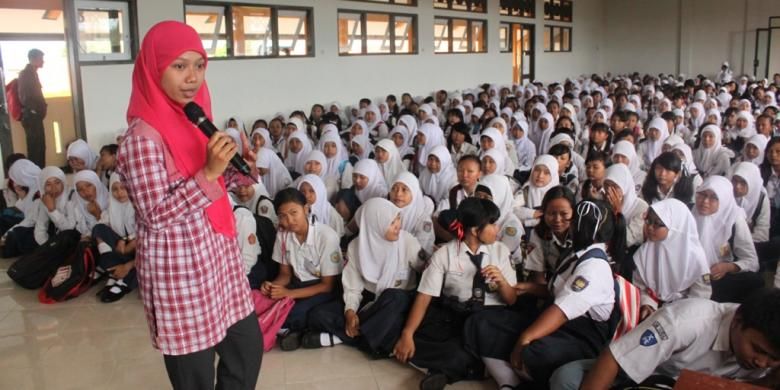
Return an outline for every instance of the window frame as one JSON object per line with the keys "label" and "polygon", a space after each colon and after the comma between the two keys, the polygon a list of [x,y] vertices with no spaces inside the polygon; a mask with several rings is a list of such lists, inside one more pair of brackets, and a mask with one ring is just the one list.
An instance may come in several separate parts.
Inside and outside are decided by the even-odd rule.
{"label": "window frame", "polygon": [[[436,39],[434,27],[434,54],[487,54],[489,51],[488,44],[489,40],[487,35],[489,30],[488,25],[488,20],[481,19],[454,17],[438,15],[434,15],[434,26],[435,26],[437,20],[447,20],[447,24],[448,34],[447,38],[448,42],[448,51],[446,52],[437,51],[435,44]],[[453,20],[459,20],[466,21],[467,25],[466,29],[468,46],[467,51],[459,52],[453,50]],[[472,47],[473,41],[472,33],[473,29],[472,24],[474,22],[481,22],[483,26],[483,40],[482,45],[485,49],[482,51],[474,51]]]}
{"label": "window frame", "polygon": [[470,9],[465,10],[453,8],[453,0],[443,0],[447,2],[447,7],[437,7],[435,1],[432,1],[432,8],[435,10],[444,10],[448,11],[461,12],[483,14],[488,14],[488,8],[490,5],[490,0],[465,0],[469,6],[471,2],[478,1],[482,3],[482,11]]}
{"label": "window frame", "polygon": [[[419,39],[418,18],[418,14],[412,14],[392,12],[345,9],[337,8],[336,29],[336,37],[337,49],[339,57],[374,56],[403,55],[415,55],[419,54]],[[390,53],[368,53],[367,42],[367,14],[376,14],[388,16],[388,26],[394,26],[396,17],[407,17],[412,19],[411,22],[413,38],[409,40],[409,44],[413,49],[409,52],[396,52],[396,41],[395,28],[389,28]],[[339,27],[340,17],[341,13],[359,15],[361,40],[361,53],[342,53],[340,49],[339,34]]]}
{"label": "window frame", "polygon": [[[544,25],[544,30],[543,34],[548,34],[549,30],[550,41],[549,39],[549,47],[543,45],[544,53],[568,53],[572,52],[573,48],[573,26],[549,25]],[[555,42],[553,41],[554,33],[555,29],[559,29],[559,45],[560,49],[555,50]],[[564,44],[564,35],[563,31],[568,29],[568,35],[569,41],[567,50],[563,50]]]}
{"label": "window frame", "polygon": [[516,17],[521,18],[534,19],[536,15],[536,0],[518,0],[525,2],[531,6],[530,11],[530,15],[527,16],[516,13],[513,12],[514,8],[509,6],[502,6],[499,2],[499,15],[501,16]]}
{"label": "window frame", "polygon": [[[544,11],[544,20],[556,22],[571,23],[573,22],[573,0],[545,0],[544,3],[545,10]],[[552,12],[552,7],[560,7],[561,12],[554,14]],[[567,7],[569,12],[568,19],[565,19],[566,13],[565,11]],[[550,11],[551,12],[547,12],[549,7]]]}
{"label": "window frame", "polygon": [[400,3],[396,2],[399,0],[389,0],[385,1],[379,0],[348,0],[351,1],[367,3],[383,5],[393,5],[409,7],[417,7],[418,5],[418,0],[411,0],[411,4]]}
{"label": "window frame", "polygon": [[[67,27],[69,23],[73,28],[69,32],[66,26],[65,36],[70,38],[75,46],[73,51],[76,63],[86,65],[100,65],[123,64],[134,63],[139,50],[137,7],[136,1],[132,0],[75,0],[70,3],[66,2],[63,3],[63,8],[71,8],[67,11],[64,10],[64,22]],[[122,40],[124,41],[127,48],[127,54],[116,54],[110,55],[81,53],[78,26],[79,22],[78,15],[79,6],[86,5],[87,7],[92,6],[99,9],[99,5],[103,4],[107,5],[112,3],[123,4],[125,6],[115,8],[126,12],[126,31]]]}
{"label": "window frame", "polygon": [[[203,1],[197,0],[185,0],[183,3],[185,23],[186,24],[187,6],[201,6],[218,7],[224,10],[225,25],[227,45],[227,55],[223,57],[208,57],[208,61],[213,61],[253,59],[265,59],[308,58],[315,57],[316,50],[315,43],[314,18],[314,11],[313,7],[253,3],[235,2]],[[264,56],[258,55],[235,55],[235,49],[233,28],[234,30],[233,10],[233,6],[253,8],[269,8],[271,11],[271,26],[273,49],[273,54]],[[303,55],[279,55],[280,50],[279,45],[278,16],[280,10],[285,11],[302,11],[306,12],[306,40],[307,54]]]}

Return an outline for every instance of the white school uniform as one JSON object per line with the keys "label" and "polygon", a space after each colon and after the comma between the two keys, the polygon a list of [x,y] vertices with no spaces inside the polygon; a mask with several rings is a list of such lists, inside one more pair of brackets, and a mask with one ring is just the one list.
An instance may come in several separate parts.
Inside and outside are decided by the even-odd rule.
{"label": "white school uniform", "polygon": [[[465,302],[472,298],[472,290],[474,275],[479,272],[469,258],[468,252],[474,254],[464,243],[454,240],[449,242],[437,250],[432,257],[429,264],[422,275],[417,291],[433,297],[443,296],[448,297],[457,297],[460,302]],[[477,249],[477,253],[484,253],[482,260],[482,267],[493,265],[497,266],[508,283],[512,285],[516,284],[516,274],[510,262],[510,253],[507,247],[502,243],[498,241],[490,245],[482,245]],[[484,304],[488,306],[505,305],[497,291],[486,291]]]}
{"label": "white school uniform", "polygon": [[294,274],[301,282],[306,282],[316,280],[322,277],[339,275],[343,267],[343,260],[339,245],[339,237],[334,230],[325,224],[316,223],[310,223],[306,240],[300,243],[294,233],[282,231],[278,232],[273,252],[272,259],[278,263],[291,266]]}
{"label": "white school uniform", "polygon": [[[550,283],[551,291],[555,298],[554,303],[564,314],[569,321],[587,314],[595,321],[608,321],[615,303],[614,288],[614,281],[611,268],[605,259],[593,257],[583,261],[575,267],[577,261],[564,260]],[[571,255],[580,257],[590,250],[597,248],[602,249],[606,254],[606,246],[602,243],[598,243],[576,252]]]}
{"label": "white school uniform", "polygon": [[[84,236],[91,236],[93,227],[100,221],[87,211],[87,202],[80,197],[76,192],[71,199],[73,206],[72,221],[75,228]],[[73,183],[75,188],[77,183],[82,182],[87,182],[96,187],[96,201],[101,211],[101,218],[108,212],[109,194],[108,190],[100,181],[97,175],[94,171],[87,170],[83,170],[74,175]]]}
{"label": "white school uniform", "polygon": [[530,235],[529,242],[526,247],[526,256],[524,264],[524,270],[542,273],[550,273],[554,271],[562,252],[571,247],[571,240],[567,240],[562,243],[553,233],[551,239],[544,239],[533,229]]}
{"label": "white school uniform", "polygon": [[258,241],[256,233],[257,227],[255,219],[251,211],[242,207],[238,207],[232,211],[236,220],[236,225],[238,245],[241,253],[244,266],[244,273],[248,275],[252,268],[256,263],[261,252],[261,248]]}
{"label": "white school uniform", "polygon": [[677,301],[663,307],[619,339],[611,343],[609,347],[611,353],[624,372],[634,381],[639,383],[655,373],[673,377],[677,377],[682,369],[686,369],[733,379],[760,378],[766,370],[747,370],[740,367],[730,345],[730,327],[739,305],[730,303],[718,303],[704,299],[692,298]]}

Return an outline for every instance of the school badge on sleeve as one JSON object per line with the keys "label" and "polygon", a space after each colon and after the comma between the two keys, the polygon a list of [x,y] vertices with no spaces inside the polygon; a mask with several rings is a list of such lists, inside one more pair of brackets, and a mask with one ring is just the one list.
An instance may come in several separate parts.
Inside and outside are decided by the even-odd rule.
{"label": "school badge on sleeve", "polygon": [[427,233],[428,233],[432,231],[432,222],[424,222],[423,225],[423,231]]}
{"label": "school badge on sleeve", "polygon": [[339,263],[341,259],[340,253],[338,251],[334,251],[331,255],[330,258],[333,263]]}
{"label": "school badge on sleeve", "polygon": [[640,345],[645,347],[649,347],[654,345],[658,342],[656,337],[654,333],[650,330],[648,329],[641,335],[640,340]]}
{"label": "school badge on sleeve", "polygon": [[513,227],[506,227],[504,230],[504,231],[507,236],[514,237],[517,233],[517,229]]}
{"label": "school badge on sleeve", "polygon": [[587,279],[582,276],[577,276],[572,283],[570,287],[571,287],[572,291],[577,292],[579,292],[583,290],[588,287],[589,283]]}

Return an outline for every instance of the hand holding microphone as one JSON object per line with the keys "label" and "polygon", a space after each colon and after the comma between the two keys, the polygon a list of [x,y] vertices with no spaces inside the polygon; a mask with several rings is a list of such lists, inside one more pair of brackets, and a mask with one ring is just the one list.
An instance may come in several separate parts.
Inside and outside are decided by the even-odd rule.
{"label": "hand holding microphone", "polygon": [[256,180],[251,174],[251,169],[243,159],[238,151],[238,147],[228,135],[219,131],[207,117],[201,107],[194,102],[190,102],[184,106],[184,112],[188,119],[198,127],[209,139],[207,146],[207,161],[205,173],[208,180],[214,180],[220,176],[224,171],[229,163],[241,173],[251,178],[256,182]]}

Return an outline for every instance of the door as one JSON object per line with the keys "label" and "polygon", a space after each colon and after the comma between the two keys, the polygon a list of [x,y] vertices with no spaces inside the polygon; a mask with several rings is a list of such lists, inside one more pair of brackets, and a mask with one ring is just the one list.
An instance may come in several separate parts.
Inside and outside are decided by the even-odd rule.
{"label": "door", "polygon": [[534,30],[534,25],[518,24],[512,24],[512,33],[513,73],[513,82],[520,84],[525,84],[534,80],[534,40],[533,36]]}
{"label": "door", "polygon": [[[36,48],[44,52],[44,66],[38,70],[44,96],[48,104],[47,115],[44,121],[46,144],[46,165],[64,166],[66,162],[64,146],[69,142],[77,138],[76,131],[68,48],[65,36],[65,26],[62,0],[38,0],[36,1],[5,1],[0,4],[0,61],[5,82],[15,79],[28,62],[27,54],[30,49]],[[20,122],[9,119],[7,115],[0,115],[0,146],[4,158],[12,152],[26,153],[27,147],[23,129]],[[2,130],[10,127],[11,142],[12,148],[7,148]]]}
{"label": "door", "polygon": [[758,78],[763,78],[767,77],[768,70],[769,50],[769,35],[770,29],[756,29],[755,53],[754,51],[753,74]]}
{"label": "door", "polygon": [[[4,183],[5,179],[4,174],[5,170],[4,165],[5,157],[13,153],[12,137],[10,123],[10,116],[7,105],[5,92],[0,95],[0,183]],[[0,85],[4,87],[7,83],[7,82],[4,76],[4,68],[2,60],[2,47],[0,47]]]}

